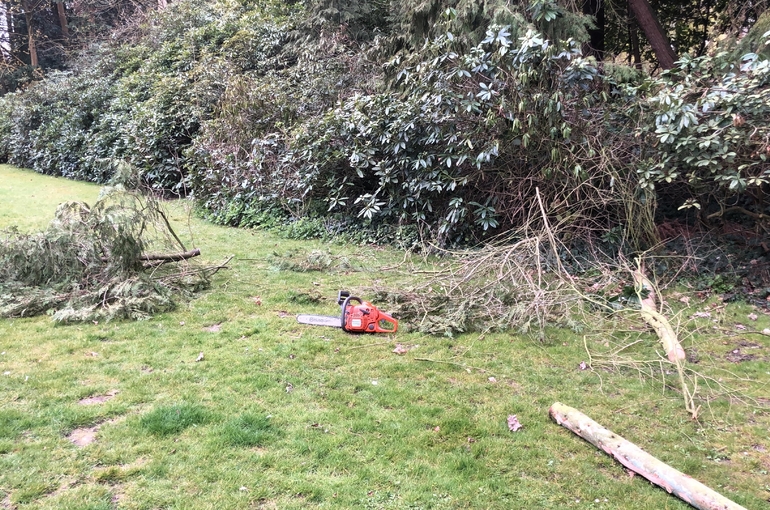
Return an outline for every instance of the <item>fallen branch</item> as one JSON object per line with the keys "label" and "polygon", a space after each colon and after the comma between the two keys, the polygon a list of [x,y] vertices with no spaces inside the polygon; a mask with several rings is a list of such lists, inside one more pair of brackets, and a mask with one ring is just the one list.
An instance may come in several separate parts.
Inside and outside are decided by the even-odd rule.
{"label": "fallen branch", "polygon": [[[647,324],[653,328],[661,341],[668,358],[673,363],[686,360],[686,355],[680,343],[676,334],[666,317],[657,310],[653,285],[644,274],[642,265],[640,263],[638,268],[633,272],[633,276],[640,299],[641,313],[642,318]],[[649,291],[646,297],[641,296],[644,291]]]}
{"label": "fallen branch", "polygon": [[392,339],[387,341],[374,343],[350,347],[344,349],[340,349],[343,351],[347,351],[357,349],[379,346],[392,343]]}
{"label": "fallen branch", "polygon": [[[138,257],[139,260],[147,263],[146,266],[150,267],[154,267],[162,265],[166,263],[177,262],[195,257],[200,255],[200,249],[195,249],[185,252],[173,254],[143,254]],[[105,263],[109,262],[110,257],[104,256],[100,260]]]}
{"label": "fallen branch", "polygon": [[706,216],[707,220],[724,217],[724,215],[730,212],[739,212],[743,214],[756,220],[761,220],[770,218],[768,215],[753,212],[739,206],[728,207],[728,208],[717,211]]}
{"label": "fallen branch", "polygon": [[146,254],[139,256],[140,260],[145,261],[151,261],[174,262],[189,259],[200,255],[200,249],[196,249],[198,248],[192,250],[181,253],[173,254]]}
{"label": "fallen branch", "polygon": [[[676,365],[685,402],[686,409],[691,415],[693,419],[697,419],[700,409],[695,403],[695,395],[697,391],[697,378],[693,379],[693,390],[688,386],[684,371],[684,364],[686,360],[686,355],[673,328],[666,317],[657,310],[655,298],[655,289],[649,280],[644,274],[643,264],[637,259],[637,269],[633,271],[633,276],[640,303],[642,319],[653,328],[661,341],[669,361]],[[645,290],[648,294],[643,297]]]}
{"label": "fallen branch", "polygon": [[557,402],[552,405],[549,411],[550,417],[557,423],[570,430],[611,456],[631,471],[639,474],[654,484],[659,486],[700,510],[746,510],[746,509],[721,495],[698,481],[666,464],[644,451],[639,447],[600,425],[584,414],[573,408]]}
{"label": "fallen branch", "polygon": [[475,370],[481,373],[487,373],[486,369],[471,366],[455,362],[440,360],[436,360],[428,358],[414,358],[415,361],[430,362],[430,363],[445,364],[456,366],[464,369],[469,372],[472,370]]}

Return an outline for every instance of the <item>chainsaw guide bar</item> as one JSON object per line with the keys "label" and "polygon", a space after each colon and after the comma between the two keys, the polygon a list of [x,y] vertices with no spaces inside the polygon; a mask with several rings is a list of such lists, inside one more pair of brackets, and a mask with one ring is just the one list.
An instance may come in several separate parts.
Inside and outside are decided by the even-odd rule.
{"label": "chainsaw guide bar", "polygon": [[342,326],[341,318],[339,317],[324,316],[301,314],[297,316],[297,321],[304,324],[324,326],[334,327],[341,328]]}

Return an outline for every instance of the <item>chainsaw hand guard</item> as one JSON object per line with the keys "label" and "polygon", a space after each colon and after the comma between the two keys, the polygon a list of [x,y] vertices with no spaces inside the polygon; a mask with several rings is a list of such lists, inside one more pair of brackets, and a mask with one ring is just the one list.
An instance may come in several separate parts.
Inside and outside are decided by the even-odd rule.
{"label": "chainsaw hand guard", "polygon": [[[354,296],[346,295],[340,292],[339,300],[341,301],[341,326],[344,331],[354,333],[396,333],[398,326],[398,322],[389,315],[379,310],[372,304]],[[352,301],[358,302],[358,305],[351,304]]]}

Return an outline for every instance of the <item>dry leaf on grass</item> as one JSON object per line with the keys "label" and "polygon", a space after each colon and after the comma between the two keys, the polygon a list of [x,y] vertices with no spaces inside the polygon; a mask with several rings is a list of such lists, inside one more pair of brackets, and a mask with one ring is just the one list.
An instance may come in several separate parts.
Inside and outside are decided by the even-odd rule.
{"label": "dry leaf on grass", "polygon": [[515,432],[517,431],[523,427],[518,420],[516,415],[509,415],[507,421],[508,427],[510,431]]}
{"label": "dry leaf on grass", "polygon": [[753,321],[756,321],[758,317],[756,314],[752,313],[751,312],[748,316],[749,319]]}
{"label": "dry leaf on grass", "polygon": [[206,331],[211,332],[219,332],[221,329],[221,323],[217,323],[207,327],[202,328]]}
{"label": "dry leaf on grass", "polygon": [[399,343],[398,342],[392,352],[397,354],[398,355],[402,355],[408,352],[409,350],[408,348]]}
{"label": "dry leaf on grass", "polygon": [[201,351],[195,361],[198,362],[202,361],[204,358],[204,353],[202,352]]}

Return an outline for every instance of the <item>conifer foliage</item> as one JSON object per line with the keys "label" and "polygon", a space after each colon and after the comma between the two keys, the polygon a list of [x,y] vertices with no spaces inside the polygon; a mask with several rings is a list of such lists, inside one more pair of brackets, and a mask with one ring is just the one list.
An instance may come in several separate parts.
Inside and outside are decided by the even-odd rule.
{"label": "conifer foliage", "polygon": [[45,231],[29,234],[13,229],[0,232],[0,317],[24,317],[47,313],[59,322],[94,321],[116,319],[142,319],[156,313],[173,309],[177,298],[208,287],[211,270],[194,266],[181,258],[173,264],[164,264],[148,253],[185,251],[167,221],[159,203],[150,197],[119,189],[109,189],[92,207],[80,201],[60,204],[53,220]]}

